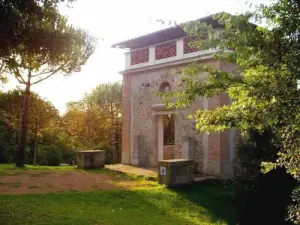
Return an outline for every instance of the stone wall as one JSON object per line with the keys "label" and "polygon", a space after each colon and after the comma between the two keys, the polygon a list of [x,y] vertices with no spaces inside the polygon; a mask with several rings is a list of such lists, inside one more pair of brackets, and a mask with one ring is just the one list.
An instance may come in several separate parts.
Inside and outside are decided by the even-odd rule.
{"label": "stone wall", "polygon": [[123,107],[122,105],[123,110],[123,114],[122,119],[123,119],[122,124],[122,160],[121,160],[123,164],[130,164],[130,132],[131,110],[130,112],[131,104],[130,98],[131,88],[131,77],[129,76],[124,76],[123,79],[123,89],[122,96],[123,102],[122,100]]}
{"label": "stone wall", "polygon": [[165,160],[174,159],[175,157],[175,153],[174,155],[175,151],[175,146],[173,145],[167,145],[169,146],[164,146],[163,149],[164,153],[163,151],[163,159]]}
{"label": "stone wall", "polygon": [[[157,166],[158,152],[156,141],[157,118],[154,115],[153,105],[162,103],[161,98],[157,95],[160,85],[164,82],[168,82],[173,90],[177,85],[180,80],[180,78],[175,75],[173,68],[163,68],[155,70],[139,72],[124,76],[131,76],[131,90],[130,94],[131,98],[131,106],[130,110],[131,114],[130,123],[131,136],[130,141],[131,142],[130,149],[131,155],[130,160],[130,164],[137,165],[141,165],[140,161],[143,161],[144,166]],[[203,172],[203,134],[199,133],[195,128],[195,124],[192,120],[188,119],[188,116],[200,108],[204,108],[204,98],[199,98],[187,109],[173,111],[175,114],[175,158],[191,158],[195,160],[197,172]],[[188,139],[193,140],[193,148],[196,154],[189,154],[189,144]],[[138,139],[142,137],[144,143],[138,147]],[[208,63],[212,65],[218,65],[216,61],[209,61]],[[143,155],[144,159],[141,159],[140,155]],[[203,80],[206,75],[202,75]]]}
{"label": "stone wall", "polygon": [[[162,83],[167,82],[171,85],[172,91],[176,87],[180,79],[174,71],[176,68],[169,67],[150,70],[145,70],[124,75],[124,83],[123,98],[125,99],[124,106],[123,136],[122,151],[122,163],[143,166],[157,166],[158,160],[157,130],[158,124],[158,116],[155,115],[156,112],[153,106],[162,103],[161,99],[157,94]],[[235,145],[233,135],[231,131],[223,133],[214,133],[209,135],[206,133],[201,133],[196,130],[194,121],[187,119],[189,115],[194,113],[199,108],[213,109],[220,105],[231,103],[227,95],[220,95],[208,99],[200,97],[192,104],[188,108],[179,110],[171,110],[175,115],[175,139],[174,152],[175,158],[195,159],[195,164],[196,172],[214,175],[225,175],[232,174],[231,164],[233,152]],[[221,68],[227,71],[232,71],[236,67],[214,60],[207,60],[202,63],[211,65],[217,68]],[[201,74],[198,79],[206,79],[208,74]]]}

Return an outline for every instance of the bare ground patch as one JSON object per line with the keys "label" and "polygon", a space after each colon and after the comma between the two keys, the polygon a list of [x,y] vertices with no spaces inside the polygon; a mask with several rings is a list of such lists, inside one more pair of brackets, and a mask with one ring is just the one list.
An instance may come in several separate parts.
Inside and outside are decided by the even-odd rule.
{"label": "bare ground patch", "polygon": [[6,195],[9,194],[36,194],[51,193],[71,191],[100,190],[110,190],[127,189],[126,185],[122,185],[122,182],[116,181],[111,176],[104,174],[97,174],[80,171],[63,172],[57,171],[53,172],[47,171],[27,171],[22,173],[11,175],[6,175],[0,176],[0,194]]}

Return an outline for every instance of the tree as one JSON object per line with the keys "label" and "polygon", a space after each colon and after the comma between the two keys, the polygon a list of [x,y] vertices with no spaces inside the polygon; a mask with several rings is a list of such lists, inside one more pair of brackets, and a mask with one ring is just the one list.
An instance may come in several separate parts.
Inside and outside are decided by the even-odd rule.
{"label": "tree", "polygon": [[18,143],[20,131],[21,123],[21,119],[23,104],[22,91],[20,89],[16,89],[6,92],[0,92],[0,109],[2,116],[0,114],[0,120],[2,124],[2,134],[0,138],[0,146],[2,153],[2,161],[8,161],[10,162],[16,158],[16,150],[18,147]]}
{"label": "tree", "polygon": [[[261,133],[268,129],[275,135],[271,138],[271,142],[278,149],[277,160],[263,163],[264,172],[267,172],[277,167],[285,167],[288,173],[299,181],[300,177],[300,104],[299,91],[296,87],[296,80],[300,78],[300,2],[295,0],[279,0],[268,6],[260,5],[255,13],[248,12],[242,15],[233,16],[225,13],[221,13],[214,16],[215,20],[224,25],[224,31],[216,32],[207,23],[191,22],[184,27],[191,36],[197,35],[201,41],[193,43],[202,49],[218,48],[221,52],[216,55],[216,59],[223,60],[238,65],[238,73],[228,72],[197,64],[190,65],[182,70],[186,87],[176,92],[165,95],[165,99],[170,105],[187,106],[198,96],[210,97],[224,92],[228,94],[233,101],[231,105],[221,106],[214,110],[199,109],[193,116],[197,123],[197,129],[201,131],[222,131],[236,126],[246,137],[253,131]],[[299,201],[299,188],[295,190],[294,198],[297,202],[290,209],[289,219],[296,223],[300,222],[300,208]],[[208,72],[210,77],[205,81],[199,81],[193,78],[204,72]],[[253,20],[257,22],[263,21],[267,26],[259,26],[249,22]],[[170,101],[175,99],[175,103]]]}
{"label": "tree", "polygon": [[106,108],[109,114],[110,118],[110,125],[111,123],[110,129],[111,143],[113,155],[113,159],[115,163],[118,161],[118,157],[119,157],[117,149],[116,136],[118,130],[120,125],[118,117],[119,119],[120,117],[122,112],[121,108],[122,104],[122,84],[119,82],[114,82],[116,83],[101,84],[96,87],[89,96],[86,97],[88,101],[92,101],[99,105],[102,108]]}
{"label": "tree", "polygon": [[[53,35],[53,31],[49,30],[41,29],[40,24],[46,22],[51,24],[55,24],[57,15],[57,10],[59,3],[67,2],[67,4],[74,1],[72,0],[63,1],[65,0],[0,0],[0,34],[1,32],[0,41],[0,58],[12,55],[11,51],[23,45],[27,52],[34,53],[41,53],[41,48],[46,51],[56,52],[60,50],[59,44],[62,48],[65,42],[56,43],[53,45],[54,41],[45,39],[49,35]],[[61,33],[57,32],[58,37],[62,37]]]}
{"label": "tree", "polygon": [[0,93],[0,108],[4,113],[5,117],[1,119],[0,120],[5,121],[8,126],[14,131],[12,137],[13,141],[16,146],[18,146],[19,133],[20,133],[21,118],[23,105],[23,97],[22,99],[23,92],[19,89],[15,89],[4,93]]}
{"label": "tree", "polygon": [[[20,84],[25,86],[23,109],[20,142],[16,164],[19,167],[23,167],[25,157],[24,152],[26,144],[28,124],[28,106],[31,86],[39,83],[57,74],[68,75],[75,71],[79,71],[82,65],[84,65],[94,50],[95,44],[95,39],[89,35],[84,31],[80,29],[76,29],[71,26],[67,25],[67,20],[58,13],[56,9],[51,9],[51,16],[56,15],[55,16],[50,23],[47,19],[39,21],[37,15],[26,15],[26,21],[29,25],[34,23],[41,31],[45,31],[46,35],[43,36],[43,41],[47,42],[51,42],[52,48],[48,49],[43,47],[42,48],[38,48],[40,51],[33,52],[23,45],[19,45],[10,51],[10,55],[1,58],[0,67],[5,74],[13,74]],[[44,11],[50,10],[45,0]],[[31,39],[32,43],[36,41],[30,36],[27,38]]]}
{"label": "tree", "polygon": [[29,107],[29,130],[31,134],[33,141],[34,145],[33,150],[34,148],[33,157],[33,165],[36,165],[37,161],[38,147],[38,140],[39,136],[42,136],[41,133],[43,129],[47,129],[51,122],[55,120],[59,120],[59,116],[58,111],[49,101],[46,101],[40,98],[38,95],[34,94],[35,95],[31,95]]}
{"label": "tree", "polygon": [[[1,114],[0,118],[2,133],[0,137],[0,147],[2,154],[3,161],[7,161],[11,162],[12,159],[15,159],[15,153],[18,146],[18,142],[20,130],[21,118],[21,114],[23,107],[23,96],[24,92],[19,89],[15,89],[7,92],[0,93],[0,110]],[[49,102],[43,99],[36,93],[32,93],[30,97],[29,112],[28,126],[29,128],[29,136],[30,140],[34,143],[33,148],[34,152],[37,153],[37,147],[38,141],[37,136],[43,136],[44,130],[51,126],[52,122],[59,121],[59,117],[57,109]],[[33,154],[33,162],[35,162],[34,155],[37,154]]]}
{"label": "tree", "polygon": [[108,136],[107,132],[110,128],[108,121],[109,117],[107,111],[93,103],[82,100],[78,102],[72,102],[68,103],[68,108],[66,113],[63,118],[66,129],[74,143],[74,147],[78,149],[91,149],[96,148],[101,146],[99,145],[105,145],[109,144],[108,140],[109,134]]}
{"label": "tree", "polygon": [[102,149],[106,150],[106,163],[119,162],[121,147],[121,99],[122,87],[121,83],[117,82],[116,83],[104,84],[98,85],[90,94],[86,94],[83,99],[77,102],[69,102],[67,105],[67,111],[63,118],[64,124],[66,128],[66,131],[70,137],[69,141],[72,141],[74,149]]}

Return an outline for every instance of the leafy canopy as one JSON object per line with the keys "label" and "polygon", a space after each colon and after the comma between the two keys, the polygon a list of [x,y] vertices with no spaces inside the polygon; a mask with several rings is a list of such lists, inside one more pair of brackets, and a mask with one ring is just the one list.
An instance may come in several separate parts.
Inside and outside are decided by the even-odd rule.
{"label": "leafy canopy", "polygon": [[74,1],[72,0],[1,0],[0,3],[0,58],[10,55],[12,50],[20,46],[23,46],[27,52],[34,53],[38,53],[42,51],[49,52],[59,52],[64,43],[63,41],[56,43],[56,41],[60,39],[65,39],[65,35],[55,31],[56,39],[47,39],[46,37],[53,34],[54,30],[49,30],[41,29],[41,24],[48,24],[48,26],[54,26],[58,17],[60,17],[57,11],[59,4],[63,3],[68,4]]}
{"label": "leafy canopy", "polygon": [[[221,13],[215,15],[214,19],[224,26],[223,30],[215,30],[208,24],[196,22],[191,22],[184,27],[191,36],[197,35],[200,41],[193,43],[201,49],[215,48],[221,50],[215,55],[215,59],[231,63],[232,69],[222,70],[195,63],[181,70],[185,87],[163,97],[169,105],[174,105],[178,107],[185,107],[192,103],[197,96],[204,96],[208,97],[224,93],[228,94],[233,101],[231,105],[220,106],[214,110],[198,109],[192,117],[197,121],[197,130],[210,132],[215,131],[222,131],[236,126],[245,136],[252,131],[262,132],[267,129],[273,131],[275,135],[272,141],[280,150],[276,162],[265,162],[263,166],[265,173],[279,165],[285,167],[288,172],[300,181],[300,92],[297,88],[297,81],[300,77],[300,2],[295,0],[278,0],[268,6],[260,5],[254,13],[248,12],[241,15],[232,15]],[[290,219],[296,223],[299,219],[299,197],[294,197],[298,202],[293,209],[297,214],[290,213]],[[210,74],[204,81],[196,78],[203,73]],[[264,26],[256,25],[249,21],[263,22]]]}

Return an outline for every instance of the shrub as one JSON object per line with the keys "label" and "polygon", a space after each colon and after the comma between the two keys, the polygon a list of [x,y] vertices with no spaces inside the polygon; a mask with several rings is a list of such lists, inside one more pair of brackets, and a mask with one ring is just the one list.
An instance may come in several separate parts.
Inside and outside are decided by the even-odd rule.
{"label": "shrub", "polygon": [[261,162],[266,161],[272,161],[276,160],[276,155],[278,151],[270,142],[272,133],[270,131],[266,131],[262,134],[252,132],[249,138],[238,146],[237,157],[235,168],[235,175],[234,180],[238,218],[241,225],[256,225],[265,224],[280,225],[289,224],[291,223],[286,221],[287,212],[287,208],[290,203],[290,195],[296,183],[296,181],[282,168],[278,168],[266,174],[261,173]]}
{"label": "shrub", "polygon": [[17,134],[9,125],[4,122],[0,120],[0,163],[9,162],[14,162],[16,157],[17,143]]}
{"label": "shrub", "polygon": [[39,164],[44,165],[55,166],[60,165],[61,162],[62,164],[62,151],[59,147],[55,146],[41,146],[39,149],[39,153],[38,160]]}
{"label": "shrub", "polygon": [[73,165],[74,162],[76,165],[76,151],[67,149],[63,149],[62,152],[62,160],[64,163],[68,163],[69,165]]}

